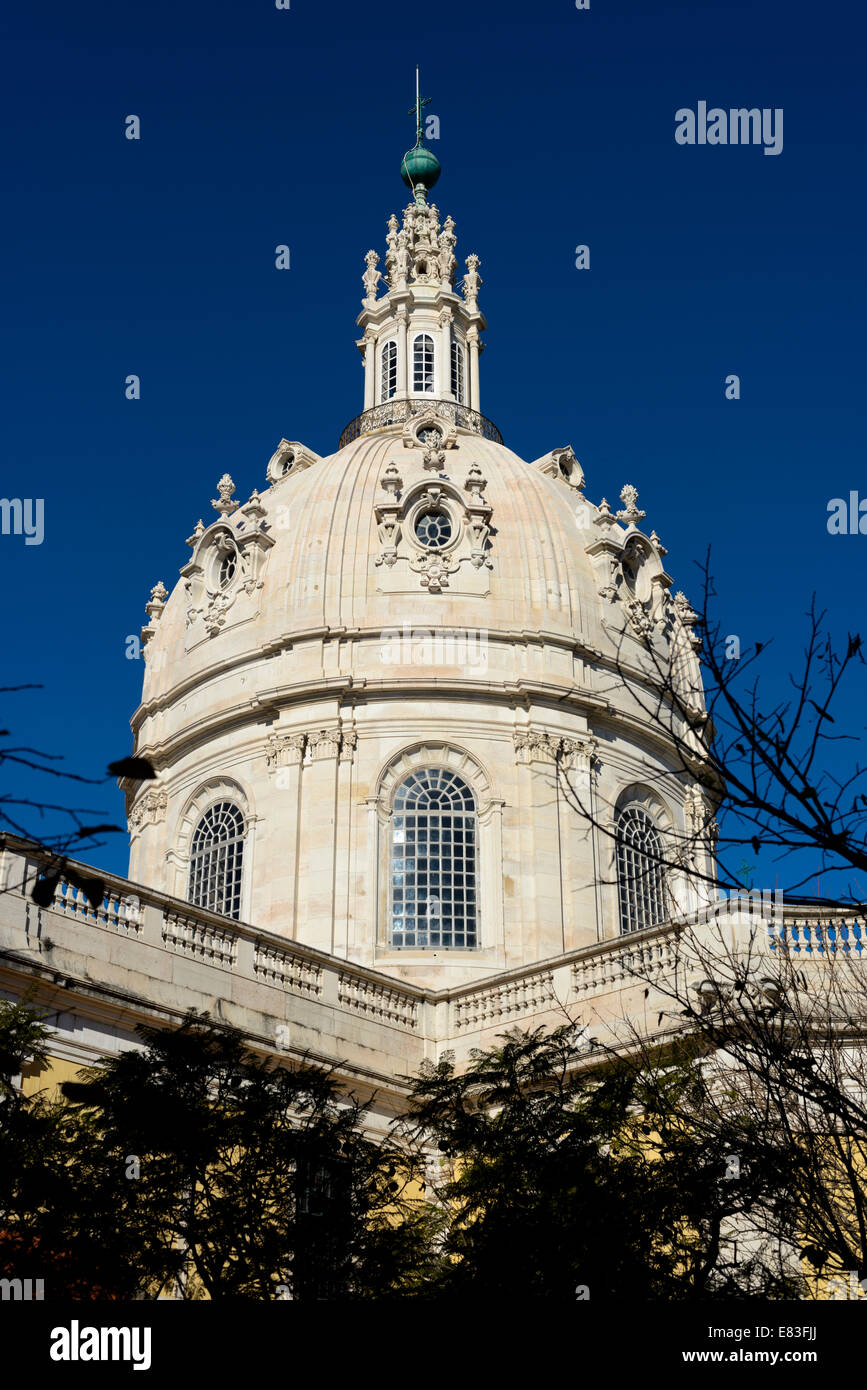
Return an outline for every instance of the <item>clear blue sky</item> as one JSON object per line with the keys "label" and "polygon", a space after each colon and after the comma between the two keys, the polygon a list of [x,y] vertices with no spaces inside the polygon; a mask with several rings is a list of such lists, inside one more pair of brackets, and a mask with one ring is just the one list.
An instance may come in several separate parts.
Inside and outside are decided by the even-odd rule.
{"label": "clear blue sky", "polygon": [[[583,464],[593,501],[631,481],[666,546],[677,587],[696,592],[694,563],[711,543],[727,631],[775,642],[772,667],[781,678],[798,652],[813,589],[841,634],[862,624],[865,536],[831,537],[826,528],[828,499],[867,487],[864,459],[864,221],[863,14],[856,4],[593,1],[583,13],[569,0],[357,4],[294,0],[286,12],[263,0],[149,0],[145,5],[47,2],[16,6],[3,20],[5,432],[0,496],[45,499],[45,543],[0,536],[4,610],[4,682],[40,681],[43,691],[9,697],[4,720],[19,741],[66,754],[70,768],[95,775],[131,748],[128,720],[139,699],[142,663],[125,659],[126,635],[139,632],[150,587],[160,578],[171,586],[188,555],[184,541],[228,470],[246,498],[284,435],[328,454],[363,400],[356,337],[364,251],[383,248],[386,218],[406,202],[398,162],[410,142],[415,62],[440,121],[438,207],[456,218],[460,252],[481,254],[488,347],[482,362],[482,408],[527,460],[568,441]],[[677,145],[674,112],[698,104],[784,108],[784,149],[776,158],[756,148]],[[86,797],[111,819],[122,818],[122,799],[111,782]],[[90,861],[123,873],[126,845],[119,835]],[[291,246],[291,271],[274,269],[274,247]],[[142,400],[124,399],[127,374],[141,376]],[[575,270],[576,244],[591,246],[591,270]],[[740,375],[741,400],[724,400],[727,374]],[[124,139],[124,118],[141,117],[141,141]],[[863,730],[863,701],[852,699],[851,718]]]}

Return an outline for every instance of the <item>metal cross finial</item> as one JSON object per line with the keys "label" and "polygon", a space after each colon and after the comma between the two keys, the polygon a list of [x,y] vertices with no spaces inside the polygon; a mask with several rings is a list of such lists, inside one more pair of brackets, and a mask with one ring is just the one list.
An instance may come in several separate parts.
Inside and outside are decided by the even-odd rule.
{"label": "metal cross finial", "polygon": [[416,101],[414,107],[409,109],[408,114],[415,114],[416,118],[417,132],[417,147],[421,146],[423,142],[422,125],[422,113],[424,106],[430,104],[431,99],[426,97],[422,99],[419,94],[419,70],[417,66],[416,71]]}

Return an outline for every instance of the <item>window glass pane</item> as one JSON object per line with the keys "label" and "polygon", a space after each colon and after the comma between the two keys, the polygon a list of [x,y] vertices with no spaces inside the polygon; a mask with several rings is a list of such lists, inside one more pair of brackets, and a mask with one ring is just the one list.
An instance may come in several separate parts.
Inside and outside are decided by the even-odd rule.
{"label": "window glass pane", "polygon": [[617,863],[621,926],[622,933],[639,930],[658,924],[665,918],[665,891],[661,837],[649,815],[641,807],[631,806],[618,813],[616,829]]}
{"label": "window glass pane", "polygon": [[[475,801],[471,789],[461,777],[448,769],[420,769],[408,775],[395,792],[391,855],[392,945],[470,949],[477,945],[475,825]],[[401,915],[412,910],[416,910],[413,919]]]}
{"label": "window glass pane", "polygon": [[217,802],[204,813],[194,831],[191,847],[188,894],[191,903],[238,920],[240,915],[244,832],[244,821],[240,808],[229,802]]}

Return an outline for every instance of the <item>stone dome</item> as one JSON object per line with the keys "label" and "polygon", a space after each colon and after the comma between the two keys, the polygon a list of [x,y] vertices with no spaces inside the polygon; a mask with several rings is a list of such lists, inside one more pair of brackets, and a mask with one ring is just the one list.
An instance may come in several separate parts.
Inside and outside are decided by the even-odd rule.
{"label": "stone dome", "polygon": [[239,507],[231,478],[220,479],[209,526],[200,521],[188,541],[192,554],[172,592],[155,585],[143,634],[146,668],[142,703],[133,718],[136,753],[153,761],[157,782],[127,783],[132,880],[381,971],[437,987],[544,960],[628,928],[617,880],[614,821],[625,805],[647,835],[683,834],[711,816],[700,789],[685,782],[674,746],[623,677],[654,659],[675,673],[683,701],[700,712],[702,696],[689,606],[682,594],[672,599],[661,543],[641,530],[636,488],[625,485],[618,513],[584,499],[584,475],[570,447],[555,448],[530,462],[516,456],[479,412],[479,261],[469,256],[461,295],[454,285],[453,222],[418,202],[389,222],[385,295],[378,297],[377,255],[368,252],[362,313],[366,408],[324,459],[302,443],[283,440],[267,466],[265,488]]}
{"label": "stone dome", "polygon": [[[305,681],[315,677],[319,660],[308,661],[311,638],[340,633],[343,645],[353,644],[351,660],[338,662],[348,677],[365,677],[367,682],[400,677],[381,659],[382,632],[404,626],[486,630],[493,679],[510,682],[536,673],[569,690],[582,675],[573,664],[575,643],[615,652],[615,641],[602,625],[606,611],[587,546],[595,537],[592,519],[597,514],[577,487],[564,481],[552,457],[549,473],[524,461],[507,448],[465,431],[454,431],[440,462],[426,467],[427,447],[406,448],[400,427],[365,435],[300,473],[291,468],[261,494],[262,530],[270,543],[254,603],[241,592],[239,613],[217,613],[222,641],[216,645],[201,622],[189,627],[184,583],[177,584],[161,615],[148,662],[145,703],[205,678],[225,646],[231,645],[233,658],[257,661],[283,651],[285,672]],[[382,487],[391,470],[396,474],[396,511],[401,518],[422,508],[455,515],[453,540],[434,551],[422,545],[410,527],[389,564],[378,515],[391,496]],[[197,550],[204,567],[222,534],[243,539],[251,524],[243,509],[210,525]],[[488,533],[474,555],[471,533],[461,542],[456,529],[474,504]],[[578,473],[569,449],[557,452]]]}

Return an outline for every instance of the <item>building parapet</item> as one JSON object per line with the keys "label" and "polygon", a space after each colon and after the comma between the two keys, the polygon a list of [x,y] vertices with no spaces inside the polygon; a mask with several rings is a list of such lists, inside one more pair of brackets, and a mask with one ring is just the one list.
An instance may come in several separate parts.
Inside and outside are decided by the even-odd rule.
{"label": "building parapet", "polygon": [[[50,855],[14,837],[0,837],[0,964],[7,993],[22,993],[21,980],[35,976],[57,1008],[59,986],[63,1015],[115,1018],[114,1028],[133,1042],[137,1022],[177,1021],[193,1010],[238,1028],[259,1048],[313,1057],[379,1086],[416,1071],[423,1061],[451,1048],[460,1062],[510,1027],[554,1026],[568,1018],[602,1024],[613,1042],[620,1022],[637,1010],[647,1018],[678,963],[683,931],[694,927],[703,936],[723,925],[733,946],[765,953],[789,951],[803,961],[848,957],[859,961],[867,934],[867,920],[861,910],[786,904],[780,914],[763,914],[755,901],[708,908],[690,922],[679,921],[584,947],[554,959],[495,973],[489,980],[434,992],[104,873],[102,901],[94,905],[71,879],[96,882],[92,868],[69,862],[70,876],[60,878],[48,907],[38,907],[30,897],[35,883],[51,865]],[[645,1007],[648,985],[655,996]]]}

